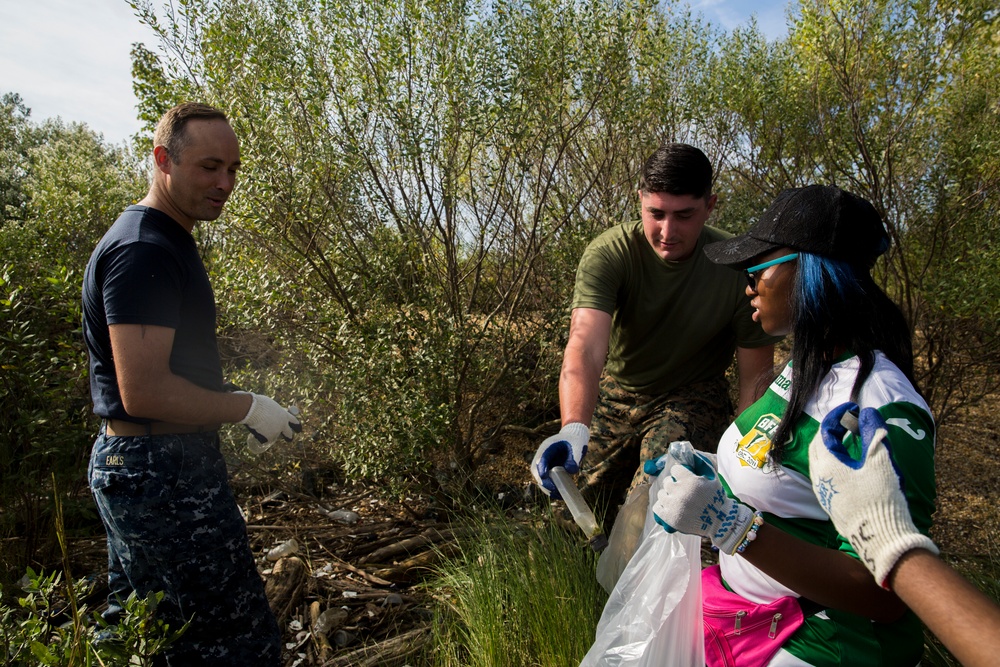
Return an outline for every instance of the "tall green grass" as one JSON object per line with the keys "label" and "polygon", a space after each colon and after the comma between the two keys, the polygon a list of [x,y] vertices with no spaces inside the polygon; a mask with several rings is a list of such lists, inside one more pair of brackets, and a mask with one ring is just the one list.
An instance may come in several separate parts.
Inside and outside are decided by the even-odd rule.
{"label": "tall green grass", "polygon": [[[501,517],[475,526],[461,543],[458,555],[446,560],[426,586],[438,603],[433,638],[420,665],[428,667],[563,667],[577,665],[592,645],[596,626],[607,597],[595,579],[596,556],[577,537],[550,524],[542,526],[523,525]],[[1000,556],[957,558],[944,555],[945,559],[990,598],[1000,603]],[[930,631],[925,631],[925,653],[922,663],[925,667],[957,667],[961,665]]]}
{"label": "tall green grass", "polygon": [[472,536],[460,542],[460,553],[441,565],[438,576],[426,584],[439,604],[431,646],[426,656],[426,664],[433,667],[565,667],[578,664],[593,643],[596,626],[607,597],[595,579],[596,556],[581,540],[554,526],[525,526],[502,518],[475,527]]}

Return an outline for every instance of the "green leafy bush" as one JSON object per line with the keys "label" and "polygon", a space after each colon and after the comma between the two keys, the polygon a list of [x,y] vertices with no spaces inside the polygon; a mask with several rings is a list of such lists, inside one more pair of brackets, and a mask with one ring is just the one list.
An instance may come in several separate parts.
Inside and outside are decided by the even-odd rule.
{"label": "green leafy bush", "polygon": [[[109,146],[83,126],[51,121],[37,127],[27,124],[34,140],[24,152],[23,170],[18,183],[20,203],[14,214],[0,220],[0,377],[0,537],[20,539],[0,541],[0,553],[5,571],[0,572],[0,581],[6,581],[30,563],[44,561],[53,553],[50,472],[75,501],[67,507],[68,530],[97,525],[89,498],[84,492],[86,459],[98,424],[90,409],[87,359],[81,332],[81,289],[84,266],[99,238],[123,208],[134,202],[146,180],[129,152]],[[16,146],[1,145],[0,153],[11,152]]]}
{"label": "green leafy bush", "polygon": [[101,665],[105,667],[133,665],[148,666],[153,664],[153,657],[160,654],[182,634],[186,628],[172,629],[156,617],[156,609],[164,593],[152,593],[141,599],[133,593],[124,603],[124,614],[119,625],[111,627],[95,612],[75,602],[85,598],[92,592],[93,584],[80,579],[68,586],[60,572],[38,573],[29,568],[22,582],[22,595],[12,604],[5,599],[4,587],[0,585],[0,654],[4,664],[13,667],[24,667],[40,665],[63,667]]}
{"label": "green leafy bush", "polygon": [[[80,490],[89,442],[94,429],[89,414],[86,359],[79,331],[79,272],[67,268],[18,265],[0,265],[0,366],[0,500],[0,536],[22,538],[16,541],[4,540],[4,561],[10,569],[0,580],[23,568],[32,558],[53,553],[50,472],[55,474],[60,487]],[[87,504],[71,507],[71,524],[86,520]]]}

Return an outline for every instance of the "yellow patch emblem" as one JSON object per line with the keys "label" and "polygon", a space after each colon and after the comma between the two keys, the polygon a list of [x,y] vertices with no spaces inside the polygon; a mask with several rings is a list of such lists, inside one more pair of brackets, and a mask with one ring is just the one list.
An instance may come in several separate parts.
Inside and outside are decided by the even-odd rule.
{"label": "yellow patch emblem", "polygon": [[768,453],[772,444],[772,437],[777,428],[780,421],[775,414],[767,414],[760,417],[754,426],[738,443],[736,453],[740,461],[741,466],[759,469],[763,467],[766,462]]}

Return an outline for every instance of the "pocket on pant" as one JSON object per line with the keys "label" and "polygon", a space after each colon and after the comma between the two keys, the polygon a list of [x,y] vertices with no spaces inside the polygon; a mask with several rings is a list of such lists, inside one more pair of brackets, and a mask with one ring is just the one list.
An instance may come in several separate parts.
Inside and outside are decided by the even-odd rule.
{"label": "pocket on pant", "polygon": [[89,480],[92,493],[106,527],[118,538],[144,541],[149,538],[158,517],[162,515],[176,484],[177,475],[170,451],[144,437],[128,438],[111,437],[98,442],[92,455]]}
{"label": "pocket on pant", "polygon": [[90,487],[95,494],[107,495],[111,494],[129,497],[136,497],[144,488],[148,488],[149,477],[147,469],[143,466],[107,465],[100,464],[93,467],[91,472]]}

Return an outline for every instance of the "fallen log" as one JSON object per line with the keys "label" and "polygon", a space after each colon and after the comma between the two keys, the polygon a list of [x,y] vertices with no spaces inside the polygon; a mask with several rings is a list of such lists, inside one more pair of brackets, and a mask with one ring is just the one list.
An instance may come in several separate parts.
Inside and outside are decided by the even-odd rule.
{"label": "fallen log", "polygon": [[456,542],[449,542],[434,547],[391,566],[382,568],[374,571],[375,576],[398,583],[409,583],[420,578],[418,570],[429,570],[442,559],[460,552],[460,548]]}
{"label": "fallen log", "polygon": [[393,667],[405,664],[405,659],[419,652],[429,640],[431,632],[431,625],[425,625],[375,644],[363,647],[321,663],[322,667]]}
{"label": "fallen log", "polygon": [[398,556],[407,555],[419,550],[423,547],[437,543],[452,540],[455,534],[450,530],[439,530],[435,528],[428,528],[418,535],[413,537],[407,538],[376,550],[370,553],[364,562],[369,563],[380,563],[393,562]]}
{"label": "fallen log", "polygon": [[363,544],[354,544],[344,556],[344,557],[353,561],[368,562],[377,562],[366,555],[398,543],[415,535],[419,535],[433,529],[448,529],[448,523],[435,523],[430,525],[422,526],[411,524],[396,523],[391,531],[386,531],[386,535],[370,542]]}

